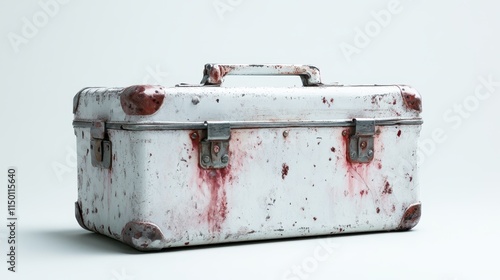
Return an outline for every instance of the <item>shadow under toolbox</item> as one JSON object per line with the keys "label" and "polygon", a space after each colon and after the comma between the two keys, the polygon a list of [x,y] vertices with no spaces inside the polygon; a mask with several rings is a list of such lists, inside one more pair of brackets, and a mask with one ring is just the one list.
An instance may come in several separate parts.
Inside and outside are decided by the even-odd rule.
{"label": "shadow under toolbox", "polygon": [[[77,140],[78,170],[78,200],[75,205],[76,218],[83,228],[114,238],[140,250],[157,250],[161,248],[230,242],[373,231],[408,230],[419,222],[421,211],[417,162],[417,142],[422,124],[420,95],[411,87],[398,85],[376,85],[362,86],[326,85],[321,83],[319,70],[313,66],[291,65],[236,65],[206,64],[202,84],[192,85],[182,84],[171,88],[149,85],[140,85],[123,88],[85,88],[74,97],[74,128]],[[303,87],[278,88],[222,87],[223,77],[228,75],[297,75],[302,79]]]}

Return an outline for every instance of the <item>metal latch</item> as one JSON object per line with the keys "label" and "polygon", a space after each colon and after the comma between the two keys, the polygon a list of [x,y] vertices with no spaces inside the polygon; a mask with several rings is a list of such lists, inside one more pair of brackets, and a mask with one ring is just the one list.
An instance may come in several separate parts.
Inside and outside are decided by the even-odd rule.
{"label": "metal latch", "polygon": [[374,145],[375,125],[375,121],[372,119],[354,119],[355,128],[354,133],[350,137],[349,145],[348,150],[348,154],[351,162],[364,163],[368,163],[373,159],[374,155]]}
{"label": "metal latch", "polygon": [[111,141],[109,141],[106,131],[106,125],[104,121],[96,121],[92,123],[90,134],[91,134],[90,148],[91,146],[91,162],[94,167],[99,167],[108,169],[111,168],[111,160],[112,148]]}
{"label": "metal latch", "polygon": [[218,169],[225,168],[229,163],[229,150],[230,128],[230,123],[209,122],[204,123],[207,127],[207,137],[201,141],[200,158],[200,166],[205,169],[213,168]]}

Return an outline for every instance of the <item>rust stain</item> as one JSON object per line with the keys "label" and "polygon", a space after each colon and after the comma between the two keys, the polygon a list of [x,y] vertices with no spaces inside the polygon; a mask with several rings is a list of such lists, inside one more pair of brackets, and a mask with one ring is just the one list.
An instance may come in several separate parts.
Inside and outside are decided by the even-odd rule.
{"label": "rust stain", "polygon": [[421,205],[420,203],[417,203],[410,205],[406,210],[404,214],[398,227],[398,230],[408,230],[416,226],[418,223],[421,217]]}
{"label": "rust stain", "polygon": [[158,241],[163,242],[165,241],[165,238],[161,231],[159,227],[152,223],[139,221],[131,221],[125,225],[125,226],[122,230],[121,237],[122,241],[139,250],[155,250],[159,249],[158,243],[153,246],[155,247],[150,248],[151,244]]}
{"label": "rust stain", "polygon": [[[85,225],[84,220],[82,215],[81,206],[81,202],[75,202],[75,217],[78,223],[82,228],[90,231],[90,229],[86,226]],[[87,215],[88,213],[88,208],[87,210]]]}
{"label": "rust stain", "polygon": [[289,166],[285,163],[282,164],[282,170],[281,172],[282,176],[283,181],[288,174],[289,170]]}
{"label": "rust stain", "polygon": [[369,171],[371,167],[372,162],[368,163],[352,163],[350,160],[350,155],[348,155],[347,148],[349,145],[350,140],[349,139],[349,128],[342,131],[341,141],[342,143],[341,147],[345,147],[345,158],[344,165],[347,172],[345,176],[347,177],[347,190],[343,192],[345,196],[354,196],[358,193],[362,196],[367,194],[370,187],[367,180],[369,177]]}
{"label": "rust stain", "polygon": [[397,133],[397,136],[400,137],[401,135],[401,131],[400,129]]}
{"label": "rust stain", "polygon": [[222,225],[226,219],[228,212],[228,205],[226,191],[226,185],[232,182],[233,178],[231,174],[231,165],[229,164],[226,168],[220,169],[203,169],[199,167],[198,177],[200,182],[199,186],[204,184],[208,187],[210,194],[210,199],[206,214],[206,218],[211,231],[216,232],[220,231]]}
{"label": "rust stain", "polygon": [[330,108],[334,101],[333,97],[332,99],[331,97],[329,100],[325,97],[322,97],[322,101],[324,105],[325,104]]}
{"label": "rust stain", "polygon": [[382,192],[384,194],[392,194],[393,191],[391,185],[390,187],[390,183],[386,181],[384,185],[384,188]]}
{"label": "rust stain", "polygon": [[420,112],[422,112],[422,105],[421,98],[417,91],[411,88],[412,87],[405,87],[400,87],[403,100],[407,108],[410,109]]}
{"label": "rust stain", "polygon": [[163,87],[159,86],[145,85],[136,85],[125,88],[122,92],[120,96],[120,101],[123,111],[128,115],[151,115],[157,112],[163,103],[165,95],[165,91]]}

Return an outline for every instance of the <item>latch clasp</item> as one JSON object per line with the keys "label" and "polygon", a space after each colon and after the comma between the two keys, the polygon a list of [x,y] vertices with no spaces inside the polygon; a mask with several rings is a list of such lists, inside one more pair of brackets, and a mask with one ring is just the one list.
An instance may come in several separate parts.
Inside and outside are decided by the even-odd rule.
{"label": "latch clasp", "polygon": [[354,132],[350,137],[348,152],[349,158],[351,162],[360,163],[367,163],[371,161],[374,157],[374,145],[375,125],[375,121],[372,119],[353,119],[355,127]]}
{"label": "latch clasp", "polygon": [[108,138],[106,130],[106,123],[103,121],[93,121],[90,131],[91,137],[90,145],[91,149],[91,162],[94,167],[106,168],[107,169],[111,168],[111,162],[112,146],[111,142]]}
{"label": "latch clasp", "polygon": [[205,169],[219,169],[227,167],[229,163],[229,141],[231,133],[230,132],[230,123],[210,122],[204,122],[207,127],[207,137],[201,141],[200,158],[200,166]]}

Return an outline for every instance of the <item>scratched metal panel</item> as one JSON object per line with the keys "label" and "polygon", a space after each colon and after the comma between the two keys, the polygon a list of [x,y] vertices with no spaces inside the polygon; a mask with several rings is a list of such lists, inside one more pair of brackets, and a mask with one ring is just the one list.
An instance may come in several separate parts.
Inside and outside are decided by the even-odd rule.
{"label": "scratched metal panel", "polygon": [[[314,86],[287,88],[231,88],[208,86],[184,86],[169,88],[146,85],[124,88],[86,88],[74,97],[74,106],[78,161],[78,200],[75,206],[76,218],[82,227],[114,238],[141,250],[154,250],[171,247],[266,239],[387,230],[406,230],[416,226],[420,217],[418,168],[416,157],[420,125],[421,102],[418,93],[409,86]],[[207,121],[274,123],[279,126],[243,128],[234,126],[230,129],[229,160],[226,167],[218,169],[204,169],[200,164],[200,142],[206,137],[207,129],[202,124]],[[400,124],[384,125],[376,124],[373,137],[373,157],[366,163],[358,163],[349,156],[348,147],[356,128],[351,125],[333,125],[327,121],[351,122],[353,118],[366,118],[376,120],[401,120]],[[230,72],[241,73],[248,66],[228,68],[207,68],[204,79],[208,85],[221,83],[221,77]],[[315,68],[293,67],[272,69],[278,74],[307,70],[312,76],[300,74],[304,84],[319,83],[319,71]],[[165,122],[182,124],[177,128],[130,130]],[[110,150],[109,161],[96,162],[96,152],[105,147]],[[328,122],[323,126],[286,126],[299,121]],[[259,73],[270,70],[256,66],[251,69]],[[110,146],[99,146],[105,140]]]}
{"label": "scratched metal panel", "polygon": [[[134,244],[145,249],[261,239],[380,230],[394,230],[399,226],[401,218],[409,205],[418,202],[418,181],[416,161],[416,140],[420,126],[400,126],[396,127],[379,127],[375,140],[375,158],[370,164],[351,164],[346,158],[346,140],[342,134],[343,128],[298,128],[286,129],[232,130],[231,138],[230,166],[221,170],[203,170],[198,167],[198,142],[190,137],[191,131],[166,131],[134,132],[109,130],[110,138],[113,143],[113,169],[93,168],[86,156],[79,157],[79,197],[85,227],[123,241],[127,236],[122,232],[130,221],[141,221],[155,223],[164,235],[155,242],[132,237]],[[85,155],[89,149],[88,131],[77,129],[78,141],[78,154]],[[282,136],[287,129],[288,137]]]}
{"label": "scratched metal panel", "polygon": [[230,121],[309,120],[366,118],[414,118],[419,117],[419,111],[410,109],[404,105],[405,101],[399,86],[333,86],[311,87],[271,88],[187,87],[164,88],[152,86],[145,86],[144,92],[153,96],[155,91],[164,92],[165,97],[161,99],[162,104],[158,111],[151,115],[128,115],[122,109],[121,102],[128,104],[133,102],[121,96],[122,91],[130,89],[121,89],[91,88],[83,90],[80,94],[75,119],[88,120],[105,118],[110,121],[127,121],[131,122],[150,121],[202,121],[213,120]]}

